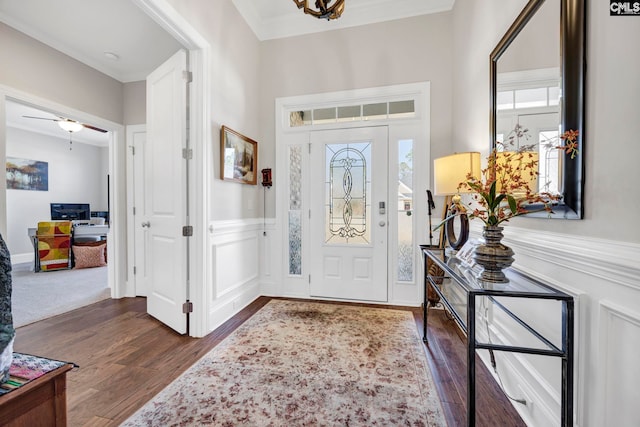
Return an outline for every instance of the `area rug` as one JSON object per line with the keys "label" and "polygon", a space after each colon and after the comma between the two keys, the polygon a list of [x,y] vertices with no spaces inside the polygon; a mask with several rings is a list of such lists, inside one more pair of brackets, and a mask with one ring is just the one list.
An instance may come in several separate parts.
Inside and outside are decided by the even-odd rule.
{"label": "area rug", "polygon": [[123,426],[323,426],[446,426],[442,410],[412,314],[406,311],[345,305],[279,300],[272,300],[217,346],[128,419]]}

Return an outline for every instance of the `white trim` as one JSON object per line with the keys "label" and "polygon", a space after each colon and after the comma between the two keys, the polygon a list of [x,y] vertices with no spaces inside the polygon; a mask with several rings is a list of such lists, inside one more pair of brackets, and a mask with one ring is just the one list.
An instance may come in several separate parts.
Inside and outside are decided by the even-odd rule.
{"label": "white trim", "polygon": [[584,236],[564,234],[521,228],[510,225],[504,228],[504,243],[512,247],[517,254],[519,250],[526,252],[528,256],[557,267],[591,275],[609,283],[614,283],[640,291],[640,262],[640,244],[608,240]]}
{"label": "white trim", "polygon": [[[255,3],[260,3],[254,0],[232,0],[235,6],[256,35],[260,41],[315,33],[330,30],[346,28],[423,15],[451,11],[455,0],[393,0],[393,7],[390,1],[370,0],[355,2],[347,1],[344,12],[339,19],[330,21],[321,20],[304,14],[302,10],[297,9],[293,3],[289,1],[289,8],[283,13],[274,14],[273,16],[264,16],[260,14]],[[280,12],[282,8],[275,8]],[[313,4],[313,0],[308,1]]]}
{"label": "white trim", "polygon": [[[626,409],[623,414],[610,413],[608,402],[615,399],[615,396],[610,396],[607,390],[612,389],[617,390],[621,393],[626,392],[621,389],[619,384],[611,384],[612,380],[609,376],[608,370],[611,364],[618,365],[617,360],[610,361],[610,354],[619,350],[611,345],[612,336],[610,332],[612,319],[615,318],[634,326],[640,331],[640,313],[634,310],[608,300],[601,300],[599,306],[599,329],[597,338],[598,348],[598,374],[597,383],[601,386],[593,388],[596,390],[592,399],[601,403],[593,425],[620,425],[627,424],[619,417],[624,417],[628,419],[633,414],[637,414],[639,410],[630,408]],[[624,341],[628,340],[632,343],[637,343],[638,341],[629,336],[618,337],[618,339]],[[619,368],[625,371],[624,374],[628,376],[629,372],[624,366]]]}
{"label": "white trim", "polygon": [[[279,98],[275,99],[276,151],[276,170],[282,174],[280,184],[274,186],[276,193],[276,227],[278,231],[273,238],[269,239],[266,250],[284,254],[270,283],[264,287],[271,294],[309,298],[308,281],[309,268],[303,263],[302,274],[296,277],[288,275],[288,259],[287,255],[288,239],[286,201],[288,190],[288,164],[287,153],[282,151],[291,145],[302,145],[308,143],[310,133],[317,130],[342,129],[375,126],[387,126],[389,130],[389,141],[393,143],[397,138],[403,138],[407,129],[415,129],[413,136],[417,143],[414,147],[414,159],[422,159],[418,167],[414,162],[414,188],[427,188],[430,174],[430,81],[381,87],[361,89]],[[415,117],[398,119],[394,118],[369,122],[365,121],[325,124],[289,128],[288,110],[305,110],[331,105],[384,102],[399,99],[413,99],[415,103]],[[388,304],[418,305],[422,299],[421,271],[422,265],[416,249],[416,269],[413,283],[388,281]],[[419,191],[414,194],[414,244],[422,242],[426,236],[420,225],[427,223],[426,200],[426,192]],[[310,255],[308,239],[309,231],[307,212],[309,201],[303,198],[303,257],[308,260]],[[390,187],[388,200],[396,203],[397,182]],[[309,169],[307,150],[303,150],[303,168]],[[395,279],[394,264],[390,263],[389,275]],[[303,189],[309,188],[306,177],[303,181]]]}
{"label": "white trim", "polygon": [[[135,218],[133,211],[135,204],[134,194],[136,190],[134,180],[134,156],[132,153],[134,138],[134,134],[139,133],[146,133],[146,124],[132,125],[126,126],[126,173],[127,197],[127,264],[128,262],[126,288],[125,295],[131,297],[136,296],[136,277],[133,272],[133,267],[136,266],[135,251]],[[136,207],[141,210],[143,207]]]}
{"label": "white trim", "polygon": [[507,72],[499,73],[497,87],[498,91],[514,90],[535,87],[539,87],[558,86],[561,74],[559,67],[550,67],[552,68],[547,68],[519,71]]}
{"label": "white trim", "polygon": [[[628,318],[640,318],[640,314],[634,311],[640,301],[640,285],[637,279],[640,275],[640,244],[521,228],[514,222],[504,227],[504,243],[515,251],[514,268],[526,274],[572,295],[575,299],[575,352],[574,391],[575,425],[584,425],[588,422],[604,423],[604,396],[597,394],[603,392],[607,379],[603,362],[603,350],[607,344],[606,317],[603,313],[603,307]],[[527,372],[527,366],[513,362],[514,369],[504,374],[516,376],[510,381],[524,384],[525,391],[533,390],[532,397],[535,401],[534,407],[544,407],[545,393],[539,382],[540,372]],[[541,412],[535,410],[527,416],[536,418],[529,425],[550,425],[553,420],[540,421]],[[473,237],[479,236],[482,223],[473,221],[471,227]],[[515,404],[517,411],[527,411],[521,405]],[[534,378],[525,383],[520,379],[524,378]],[[600,367],[594,373],[593,366]],[[536,316],[535,310],[528,313]]]}
{"label": "white trim", "polygon": [[211,150],[211,141],[212,137],[210,115],[211,98],[210,45],[205,38],[200,35],[166,0],[133,0],[141,9],[189,50],[189,62],[193,77],[190,89],[190,134],[189,138],[193,152],[193,163],[189,170],[189,204],[188,208],[190,224],[194,227],[193,235],[189,240],[189,250],[191,258],[188,268],[190,280],[188,296],[195,306],[190,318],[190,336],[203,337],[212,330],[208,328],[210,307],[207,283],[211,283],[211,267],[207,261],[210,256],[206,230],[209,213],[209,195],[213,157]]}

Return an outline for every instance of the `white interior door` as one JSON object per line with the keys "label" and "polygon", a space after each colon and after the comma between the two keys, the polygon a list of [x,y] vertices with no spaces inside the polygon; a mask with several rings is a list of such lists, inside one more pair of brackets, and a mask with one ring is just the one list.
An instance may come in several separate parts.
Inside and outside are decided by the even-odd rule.
{"label": "white interior door", "polygon": [[145,212],[145,170],[146,130],[139,130],[131,134],[131,152],[133,167],[133,188],[131,189],[133,193],[134,218],[133,222],[135,226],[134,231],[134,275],[135,295],[144,297],[148,296],[149,283],[148,270],[146,266],[148,250],[146,246],[148,242],[147,235],[148,228],[142,227],[142,223],[147,221],[147,216]]}
{"label": "white interior door", "polygon": [[183,305],[187,298],[187,261],[186,239],[182,234],[182,228],[186,223],[186,162],[183,158],[183,150],[186,146],[186,89],[185,72],[187,68],[186,52],[181,50],[147,77],[147,137],[144,158],[145,192],[144,215],[139,226],[145,228],[145,252],[148,283],[147,312],[181,334],[187,331],[187,317],[183,312]]}
{"label": "white interior door", "polygon": [[310,137],[311,147],[311,201],[310,221],[311,259],[310,295],[318,297],[365,300],[383,302],[387,301],[388,278],[387,273],[388,215],[389,204],[388,195],[388,127],[370,127],[362,128],[312,132]]}

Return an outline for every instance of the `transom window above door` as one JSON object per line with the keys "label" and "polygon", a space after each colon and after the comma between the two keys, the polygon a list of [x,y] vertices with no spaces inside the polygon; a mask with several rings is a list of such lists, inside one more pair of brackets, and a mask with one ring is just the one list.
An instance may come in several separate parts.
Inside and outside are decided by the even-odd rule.
{"label": "transom window above door", "polygon": [[292,110],[288,111],[290,128],[315,125],[365,121],[397,119],[406,118],[416,118],[415,102],[413,98],[394,101],[370,103],[364,103],[356,105],[336,106],[317,108],[306,110]]}

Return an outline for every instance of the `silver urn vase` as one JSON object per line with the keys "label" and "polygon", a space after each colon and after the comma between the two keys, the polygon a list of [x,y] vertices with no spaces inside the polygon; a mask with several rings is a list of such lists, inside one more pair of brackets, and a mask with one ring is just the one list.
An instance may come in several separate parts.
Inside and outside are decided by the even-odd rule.
{"label": "silver urn vase", "polygon": [[503,236],[502,231],[504,227],[498,226],[485,226],[483,233],[485,243],[478,246],[475,251],[475,259],[476,263],[484,268],[480,276],[480,280],[497,283],[505,283],[509,281],[502,270],[510,266],[514,261],[513,257],[514,253],[512,249],[501,243]]}

